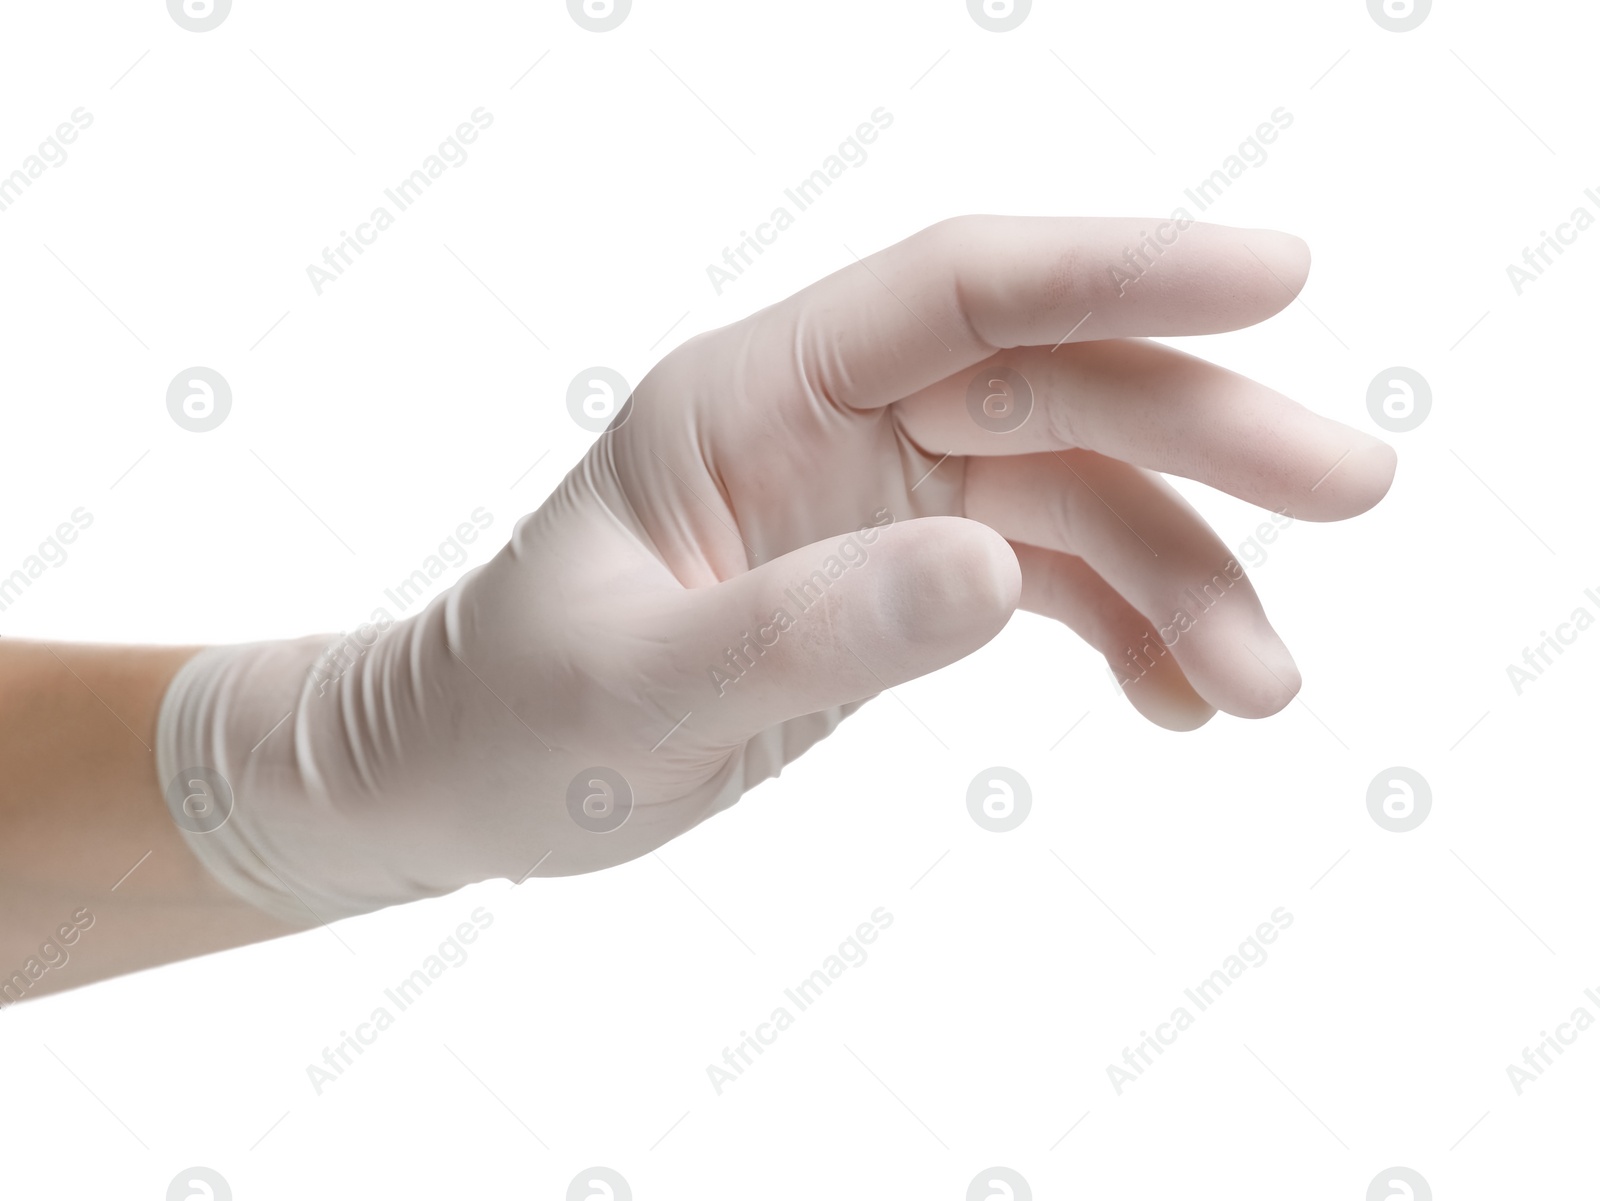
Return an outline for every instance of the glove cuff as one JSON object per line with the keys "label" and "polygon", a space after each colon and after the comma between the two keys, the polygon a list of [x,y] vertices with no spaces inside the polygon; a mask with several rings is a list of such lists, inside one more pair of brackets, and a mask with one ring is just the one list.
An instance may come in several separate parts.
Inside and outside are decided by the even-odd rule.
{"label": "glove cuff", "polygon": [[159,712],[154,753],[157,776],[171,815],[190,849],[217,881],[252,905],[292,925],[306,927],[378,909],[396,899],[335,886],[328,869],[335,847],[351,847],[355,837],[332,806],[319,802],[311,733],[312,705],[334,703],[317,695],[314,668],[336,635],[207,648],[187,661],[170,682]]}

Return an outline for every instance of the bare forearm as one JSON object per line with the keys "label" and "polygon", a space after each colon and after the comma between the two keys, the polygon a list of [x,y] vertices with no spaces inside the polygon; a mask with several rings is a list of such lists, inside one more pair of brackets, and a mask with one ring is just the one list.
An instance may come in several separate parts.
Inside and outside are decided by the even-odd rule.
{"label": "bare forearm", "polygon": [[168,682],[195,649],[33,643],[0,640],[0,1005],[154,965],[290,933],[294,929],[246,904],[216,883],[184,844],[161,794],[153,759],[156,719]]}

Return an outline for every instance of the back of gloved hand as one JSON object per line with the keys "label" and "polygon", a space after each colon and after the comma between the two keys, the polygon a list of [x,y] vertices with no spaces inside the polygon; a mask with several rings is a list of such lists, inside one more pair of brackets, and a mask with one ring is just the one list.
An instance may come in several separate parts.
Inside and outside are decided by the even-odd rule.
{"label": "back of gloved hand", "polygon": [[[1292,300],[1309,270],[1305,244],[1285,234],[1192,224],[1130,284],[1124,256],[1150,225],[1140,220],[972,217],[940,223],[733,325],[690,339],[648,373],[615,423],[494,559],[382,637],[330,684],[319,662],[330,637],[207,649],[180,670],[162,707],[157,754],[161,782],[192,847],[219,879],[266,910],[303,925],[446,892],[483,879],[589,872],[645,854],[724,808],[820,740],[866,698],[964,657],[996,635],[1018,605],[1063,620],[1107,657],[1140,712],[1170,729],[1195,728],[1218,710],[1253,718],[1280,710],[1300,686],[1297,670],[1223,543],[1158,472],[1186,476],[1300,520],[1355,516],[1382,498],[1395,468],[1391,449],[1248,380],[1140,337],[1217,333],[1263,321]],[[1198,593],[1213,599],[1143,671],[1126,671],[1130,651],[1151,647]],[[210,786],[196,769],[215,771],[233,792],[221,827],[204,813]]]}

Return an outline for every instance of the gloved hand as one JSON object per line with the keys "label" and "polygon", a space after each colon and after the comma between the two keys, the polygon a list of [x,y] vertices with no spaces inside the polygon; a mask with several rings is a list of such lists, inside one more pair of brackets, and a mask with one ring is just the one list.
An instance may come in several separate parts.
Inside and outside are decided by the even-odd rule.
{"label": "gloved hand", "polygon": [[1335,520],[1365,511],[1387,491],[1396,458],[1383,442],[1314,414],[1263,386],[1138,336],[1208,334],[1249,326],[1282,309],[1302,287],[1310,261],[1305,243],[1282,233],[1190,224],[1130,282],[1126,250],[1149,243],[1140,220],[973,217],[945,221],[730,326],[692,338],[663,359],[548,501],[518,523],[508,546],[420,613],[395,625],[328,687],[317,662],[331,637],[207,649],[175,678],[159,716],[158,772],[189,843],[218,878],[266,910],[302,925],[451,891],[473,881],[593,871],[647,853],[724,808],[825,736],[866,698],[964,657],[996,635],[1018,605],[1060,619],[1106,655],[1140,713],[1171,729],[1195,728],[1217,709],[1252,718],[1280,710],[1300,686],[1297,670],[1223,543],[1157,471],[1187,476],[1299,520]]}

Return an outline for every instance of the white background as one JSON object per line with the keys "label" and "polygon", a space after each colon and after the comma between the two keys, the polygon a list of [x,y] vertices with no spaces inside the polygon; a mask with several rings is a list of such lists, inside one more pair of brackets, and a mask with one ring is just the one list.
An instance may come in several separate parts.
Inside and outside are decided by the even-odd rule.
{"label": "white background", "polygon": [[[573,374],[602,363],[636,381],[667,350],[941,218],[963,212],[1166,215],[1281,105],[1294,122],[1203,219],[1295,231],[1314,249],[1304,301],[1259,328],[1185,345],[1371,433],[1367,384],[1394,364],[1421,371],[1434,390],[1427,421],[1397,435],[1399,477],[1381,506],[1346,525],[1291,525],[1251,576],[1306,677],[1300,700],[1266,722],[1219,718],[1189,736],[1147,726],[1114,691],[1101,660],[1059,626],[1022,614],[980,654],[871,704],[779,779],[660,853],[594,877],[499,884],[4,1010],[0,1123],[7,1196],[161,1198],[179,1168],[210,1165],[240,1198],[561,1197],[580,1168],[611,1165],[640,1198],[963,1197],[980,1168],[1009,1165],[1046,1196],[1361,1199],[1382,1168],[1409,1165],[1442,1197],[1575,1196],[1593,1187],[1600,1032],[1589,1032],[1519,1097],[1505,1070],[1600,984],[1593,928],[1595,630],[1518,696],[1505,669],[1600,587],[1593,535],[1594,288],[1600,231],[1589,231],[1519,297],[1505,270],[1600,184],[1592,127],[1595,15],[1587,5],[1442,3],[1415,32],[1385,32],[1360,3],[1040,4],[1016,31],[988,33],[954,0],[663,3],[641,0],[615,32],[587,33],[555,2],[440,5],[241,0],[214,32],[192,34],[144,2],[7,5],[0,45],[0,173],[12,171],[79,105],[94,123],[0,218],[6,436],[0,444],[0,574],[10,572],[78,505],[95,517],[70,554],[0,617],[6,636],[161,642],[229,641],[353,628],[478,505],[495,516],[472,561],[484,562],[588,446],[564,405]],[[495,117],[470,152],[320,297],[305,270],[480,105]],[[744,276],[717,296],[705,269],[881,105],[894,125]],[[455,967],[319,1097],[305,1071],[479,905],[494,924]],[[1117,1096],[1105,1070],[1280,905],[1294,925],[1144,1076]],[[881,905],[894,925],[720,1097],[706,1070]],[[230,380],[235,408],[217,431],[186,433],[166,413],[167,382],[198,363]],[[995,764],[1024,773],[1034,809],[1013,833],[980,830],[964,807],[968,781]],[[1396,764],[1423,773],[1434,808],[1414,832],[1388,833],[1367,814],[1368,783]],[[1182,483],[1231,546],[1261,519],[1243,503]]]}

